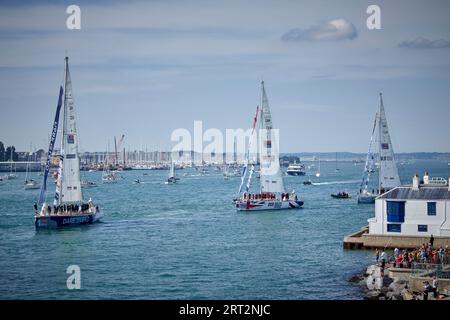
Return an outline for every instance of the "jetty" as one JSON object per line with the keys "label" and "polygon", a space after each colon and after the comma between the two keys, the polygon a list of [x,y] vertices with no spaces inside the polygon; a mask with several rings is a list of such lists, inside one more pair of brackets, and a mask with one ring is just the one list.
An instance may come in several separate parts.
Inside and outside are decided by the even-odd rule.
{"label": "jetty", "polygon": [[[360,230],[344,237],[343,242],[343,249],[372,249],[381,248],[392,249],[396,248],[403,249],[413,249],[419,247],[423,244],[429,242],[430,238],[429,236],[409,236],[403,235],[399,236],[395,235],[373,235],[369,234],[369,226],[365,226]],[[450,237],[434,236],[434,246],[450,246]]]}

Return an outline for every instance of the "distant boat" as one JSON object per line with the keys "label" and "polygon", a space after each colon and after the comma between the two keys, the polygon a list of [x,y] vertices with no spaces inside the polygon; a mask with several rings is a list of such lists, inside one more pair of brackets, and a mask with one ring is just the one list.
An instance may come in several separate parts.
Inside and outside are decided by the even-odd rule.
{"label": "distant boat", "polygon": [[[68,64],[68,56],[65,60],[64,87],[60,86],[58,103],[54,120],[51,137],[39,199],[40,208],[38,208],[38,204],[34,203],[35,215],[35,228],[51,228],[94,223],[102,217],[102,213],[99,207],[94,205],[90,198],[88,202],[83,201],[80,177],[80,162],[78,150],[78,135],[75,117],[75,112],[71,81]],[[57,179],[56,189],[53,206],[46,202],[46,184],[50,167],[54,146],[57,137],[60,113],[63,104],[62,119],[62,123],[61,152],[59,160],[59,173]]]}
{"label": "distant boat", "polygon": [[175,184],[179,178],[176,178],[175,165],[173,161],[172,161],[169,172],[168,178],[166,182],[164,183],[169,184]]}
{"label": "distant boat", "polygon": [[318,170],[315,175],[317,176],[315,177],[320,177],[321,175],[321,166],[320,157],[319,159],[318,166]]}
{"label": "distant boat", "polygon": [[38,182],[34,180],[29,178],[30,172],[30,168],[29,162],[30,160],[31,150],[27,157],[26,172],[25,176],[24,189],[26,190],[30,190],[39,189],[40,187],[39,183]]}
{"label": "distant boat", "polygon": [[[10,161],[10,173],[5,175],[4,178],[6,180],[12,180],[17,178],[17,175],[15,171],[13,173],[13,150],[11,146]],[[15,167],[14,167],[15,169],[17,168]]]}
{"label": "distant boat", "polygon": [[304,183],[302,184],[307,185],[312,185],[312,181],[310,180],[306,180],[302,182]]}
{"label": "distant boat", "polygon": [[351,195],[349,193],[345,192],[339,192],[337,193],[331,194],[331,197],[341,199],[346,199],[351,198]]}
{"label": "distant boat", "polygon": [[340,172],[340,169],[338,167],[338,162],[337,157],[338,159],[337,153],[336,151],[335,158],[335,172]]}
{"label": "distant boat", "polygon": [[93,181],[87,180],[81,180],[81,186],[84,187],[97,187],[97,183]]}
{"label": "distant boat", "polygon": [[305,168],[304,164],[298,163],[295,162],[295,163],[289,165],[286,171],[287,174],[289,175],[296,176],[305,175]]}
{"label": "distant boat", "polygon": [[[378,112],[376,114],[371,136],[362,179],[358,196],[358,203],[374,203],[377,196],[382,194],[391,189],[395,188],[401,184],[397,168],[394,157],[394,153],[389,132],[385,111],[383,103],[382,95],[380,92],[380,103]],[[370,178],[375,169],[377,167],[378,175],[378,185],[376,191],[374,187],[370,192],[369,184]],[[372,151],[372,143],[375,138],[377,142],[377,159],[375,159],[374,151]]]}
{"label": "distant boat", "polygon": [[[258,106],[253,121],[253,127],[246,154],[246,158],[241,177],[241,182],[238,193],[238,199],[235,200],[235,206],[238,211],[280,210],[283,209],[297,209],[303,207],[303,201],[298,200],[295,191],[286,194],[284,187],[282,173],[278,156],[273,156],[278,154],[278,145],[273,139],[273,135],[272,131],[273,127],[271,114],[267,97],[264,86],[264,81],[261,84],[261,112],[259,117],[259,108]],[[255,170],[254,164],[249,169],[249,155],[251,148],[251,143],[258,120],[262,129],[264,129],[263,145],[259,154],[260,169],[259,188],[259,193],[253,194],[249,192],[253,174]],[[245,191],[241,194],[245,181],[247,181]]]}

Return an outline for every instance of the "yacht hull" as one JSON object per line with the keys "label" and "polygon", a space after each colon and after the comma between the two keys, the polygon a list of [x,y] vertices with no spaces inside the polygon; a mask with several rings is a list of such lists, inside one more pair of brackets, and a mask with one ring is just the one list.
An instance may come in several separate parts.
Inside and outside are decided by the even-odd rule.
{"label": "yacht hull", "polygon": [[358,198],[358,203],[367,204],[375,203],[375,200],[376,196],[374,195],[359,195]]}
{"label": "yacht hull", "polygon": [[94,223],[99,221],[102,216],[102,212],[93,213],[76,215],[61,215],[39,216],[35,216],[35,225],[36,229],[40,229],[45,228],[49,229],[81,225],[90,224]]}
{"label": "yacht hull", "polygon": [[235,204],[237,211],[252,211],[273,210],[296,209],[300,209],[303,205],[303,201],[297,200],[298,201],[292,200],[281,201],[277,200],[270,200],[252,201],[237,201]]}

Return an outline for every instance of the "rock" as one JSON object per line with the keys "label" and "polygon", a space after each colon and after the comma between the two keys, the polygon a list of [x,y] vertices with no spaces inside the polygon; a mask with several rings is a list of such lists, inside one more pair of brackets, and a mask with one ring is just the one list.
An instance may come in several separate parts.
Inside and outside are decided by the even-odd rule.
{"label": "rock", "polygon": [[358,282],[359,287],[360,286],[363,287],[367,287],[366,280],[367,279],[364,279]]}
{"label": "rock", "polygon": [[379,297],[379,300],[386,300],[386,298],[384,297]]}
{"label": "rock", "polygon": [[389,289],[386,287],[382,287],[381,290],[380,290],[383,295],[387,295],[388,292],[389,294]]}
{"label": "rock", "polygon": [[371,290],[366,293],[365,299],[370,300],[378,300],[378,299],[380,295],[379,291],[375,290]]}
{"label": "rock", "polygon": [[389,287],[390,285],[393,281],[394,280],[388,277],[384,277],[383,280],[383,287]]}
{"label": "rock", "polygon": [[356,276],[353,276],[347,281],[352,282],[359,282],[365,278],[359,275],[354,275]]}

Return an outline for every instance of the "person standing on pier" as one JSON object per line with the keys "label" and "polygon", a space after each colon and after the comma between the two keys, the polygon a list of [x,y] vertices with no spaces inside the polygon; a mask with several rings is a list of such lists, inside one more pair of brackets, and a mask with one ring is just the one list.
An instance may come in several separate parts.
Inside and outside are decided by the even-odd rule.
{"label": "person standing on pier", "polygon": [[438,294],[438,281],[436,276],[433,276],[432,285],[432,289],[434,298],[436,298]]}
{"label": "person standing on pier", "polygon": [[434,241],[434,237],[432,233],[429,241],[430,245],[430,247],[433,247]]}

